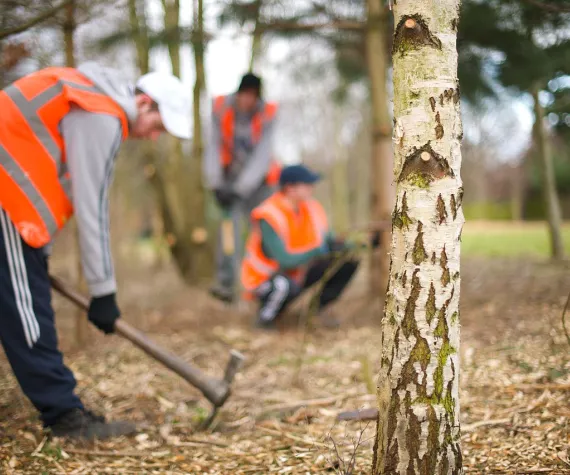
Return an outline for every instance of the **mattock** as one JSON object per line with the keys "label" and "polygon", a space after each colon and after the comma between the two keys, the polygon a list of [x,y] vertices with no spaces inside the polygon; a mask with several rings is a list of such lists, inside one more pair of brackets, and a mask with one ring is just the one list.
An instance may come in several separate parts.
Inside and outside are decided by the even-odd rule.
{"label": "mattock", "polygon": [[[180,376],[192,385],[200,390],[213,406],[211,413],[201,426],[203,428],[209,427],[213,422],[218,410],[226,401],[231,393],[231,385],[237,373],[243,365],[245,358],[238,350],[231,350],[223,379],[218,379],[207,376],[202,371],[186,362],[176,355],[171,353],[151,340],[141,331],[133,327],[122,319],[118,319],[115,323],[115,333],[128,340],[159,362]],[[50,276],[51,285],[55,290],[84,310],[88,311],[89,303],[87,298],[68,286],[58,278]]]}

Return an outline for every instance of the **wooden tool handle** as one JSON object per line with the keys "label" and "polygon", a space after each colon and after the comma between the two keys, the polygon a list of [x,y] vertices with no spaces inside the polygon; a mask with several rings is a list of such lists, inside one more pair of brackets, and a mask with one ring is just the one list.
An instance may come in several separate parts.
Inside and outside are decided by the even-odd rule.
{"label": "wooden tool handle", "polygon": [[221,224],[222,242],[222,248],[225,256],[232,256],[235,252],[235,247],[234,226],[233,221],[231,217],[227,217],[223,219]]}
{"label": "wooden tool handle", "polygon": [[[118,319],[115,323],[115,332],[119,335],[128,340],[159,362],[176,373],[201,391],[208,400],[215,406],[219,406],[227,399],[230,390],[229,383],[224,380],[219,380],[208,377],[196,368],[190,365],[180,358],[161,347],[149,338],[141,331],[133,327],[122,319]],[[84,296],[68,286],[56,277],[50,276],[51,285],[54,289],[84,310],[87,311],[89,307],[89,302]]]}

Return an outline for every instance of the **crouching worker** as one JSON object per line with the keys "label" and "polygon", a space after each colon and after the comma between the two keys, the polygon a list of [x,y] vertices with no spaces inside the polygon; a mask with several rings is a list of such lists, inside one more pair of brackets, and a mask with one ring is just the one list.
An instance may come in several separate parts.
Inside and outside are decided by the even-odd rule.
{"label": "crouching worker", "polygon": [[[257,326],[266,329],[273,329],[276,320],[284,309],[304,291],[314,285],[325,276],[335,259],[331,253],[342,249],[345,245],[335,240],[329,228],[325,211],[319,202],[312,197],[314,185],[321,177],[302,165],[283,168],[280,180],[280,190],[252,211],[252,230],[246,246],[246,255],[242,264],[241,275],[242,285],[248,297],[257,299],[260,303]],[[338,325],[321,311],[338,298],[352,278],[358,266],[358,261],[348,260],[326,279],[319,301],[319,314],[326,326]]]}

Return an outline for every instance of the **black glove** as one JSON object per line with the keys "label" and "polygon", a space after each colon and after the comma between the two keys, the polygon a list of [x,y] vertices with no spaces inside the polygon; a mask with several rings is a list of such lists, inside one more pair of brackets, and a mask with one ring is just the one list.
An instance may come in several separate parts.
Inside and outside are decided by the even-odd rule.
{"label": "black glove", "polygon": [[88,312],[88,319],[98,328],[106,334],[114,333],[114,325],[116,321],[120,316],[120,312],[116,302],[116,296],[115,293],[93,298],[91,301]]}
{"label": "black glove", "polygon": [[221,208],[226,209],[230,208],[233,204],[237,197],[232,191],[219,189],[214,191],[216,199],[218,203]]}
{"label": "black glove", "polygon": [[331,239],[333,240],[329,240],[329,248],[331,253],[338,253],[347,250],[347,248],[346,244],[344,240],[338,239]]}

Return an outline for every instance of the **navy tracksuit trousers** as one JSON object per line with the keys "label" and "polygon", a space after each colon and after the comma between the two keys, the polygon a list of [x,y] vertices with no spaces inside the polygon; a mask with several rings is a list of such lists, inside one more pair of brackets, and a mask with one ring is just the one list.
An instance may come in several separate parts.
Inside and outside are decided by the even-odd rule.
{"label": "navy tracksuit trousers", "polygon": [[74,392],[76,381],[71,371],[64,365],[62,354],[59,352],[51,296],[46,257],[43,250],[30,247],[22,239],[4,211],[0,207],[0,340],[15,375],[24,393],[40,412],[45,425],[53,424],[58,417],[71,409],[84,407]]}
{"label": "navy tracksuit trousers", "polygon": [[[288,276],[281,273],[274,275],[272,279],[263,284],[256,292],[260,302],[259,315],[260,320],[268,322],[276,319],[285,309],[289,305],[305,291],[322,279],[335,262],[329,258],[315,260],[309,267],[304,283],[300,286]],[[359,266],[359,262],[355,260],[350,260],[341,265],[324,283],[319,299],[319,311],[338,299],[351,280]]]}

